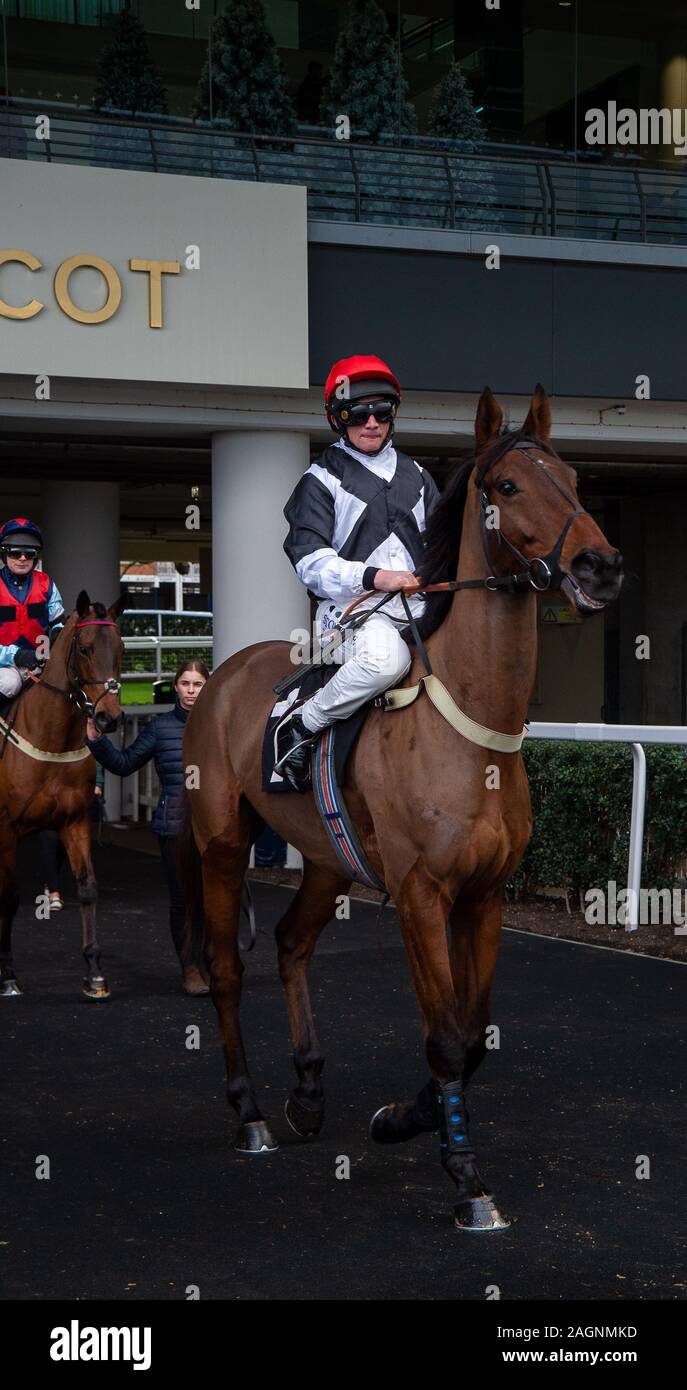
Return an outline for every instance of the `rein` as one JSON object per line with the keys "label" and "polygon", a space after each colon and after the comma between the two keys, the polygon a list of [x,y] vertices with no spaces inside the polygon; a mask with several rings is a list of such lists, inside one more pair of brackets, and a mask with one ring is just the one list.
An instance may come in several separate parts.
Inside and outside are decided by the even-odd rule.
{"label": "rein", "polygon": [[[65,690],[48,682],[41,676],[31,676],[35,686],[56,693],[89,718],[93,718],[98,705],[107,693],[118,693],[122,684],[114,678],[100,679],[89,681],[83,679],[73,672],[72,667],[76,649],[76,630],[87,626],[119,626],[114,620],[95,619],[80,622],[75,624],[69,655],[65,667],[70,687]],[[81,761],[90,756],[90,750],[86,747],[60,752],[52,752],[38,748],[13,730],[18,710],[16,706],[10,723],[0,717],[0,734],[2,741],[1,759],[9,742],[34,760],[55,763],[73,763]],[[103,686],[102,694],[93,702],[85,700],[84,689],[90,686]]]}
{"label": "rein", "polygon": [[[65,690],[48,682],[42,676],[34,677],[35,684],[61,696],[73,705],[88,718],[92,719],[99,703],[109,693],[118,694],[122,684],[114,678],[86,680],[74,674],[72,668],[76,650],[76,629],[92,626],[103,626],[118,627],[116,621],[105,619],[94,619],[75,623],[69,656],[65,667],[69,682],[69,688]],[[102,692],[94,702],[84,699],[84,689],[91,686],[103,686]]]}
{"label": "rein", "polygon": [[[502,575],[489,574],[481,579],[444,581],[387,593],[382,601],[400,595],[414,642],[427,672],[415,686],[397,688],[385,692],[373,702],[379,707],[390,710],[402,708],[413,702],[424,688],[439,712],[453,728],[469,741],[494,751],[518,752],[527,733],[526,724],[520,734],[508,734],[480,725],[461,710],[439,678],[434,674],[420,633],[407,601],[407,595],[481,588],[491,591],[517,593],[530,586],[537,592],[545,592],[554,582],[557,588],[564,577],[559,562],[565,540],[577,516],[590,514],[547,472],[542,460],[531,457],[525,450],[539,447],[531,441],[523,440],[512,448],[543,471],[544,475],[573,509],[551,550],[545,555],[527,559],[498,528],[487,528],[486,518],[489,501],[483,481],[493,462],[481,465],[474,480],[480,491],[480,520],[482,544],[488,569],[493,568],[488,530],[493,530],[523,568],[522,572],[510,571]],[[364,594],[347,606],[340,621],[340,627],[357,606],[369,598]],[[382,605],[378,603],[361,617],[363,622]],[[361,619],[356,619],[350,627],[357,626]]]}

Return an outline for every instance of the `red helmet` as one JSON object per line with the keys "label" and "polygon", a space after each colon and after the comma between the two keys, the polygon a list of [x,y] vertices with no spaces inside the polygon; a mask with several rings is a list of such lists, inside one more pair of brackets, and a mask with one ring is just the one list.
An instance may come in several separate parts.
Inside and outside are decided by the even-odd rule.
{"label": "red helmet", "polygon": [[332,429],[339,434],[345,433],[345,413],[341,416],[346,405],[369,396],[382,396],[400,403],[401,397],[400,383],[389,367],[379,357],[358,355],[340,360],[333,365],[326,380],[324,392],[324,401],[327,418]]}

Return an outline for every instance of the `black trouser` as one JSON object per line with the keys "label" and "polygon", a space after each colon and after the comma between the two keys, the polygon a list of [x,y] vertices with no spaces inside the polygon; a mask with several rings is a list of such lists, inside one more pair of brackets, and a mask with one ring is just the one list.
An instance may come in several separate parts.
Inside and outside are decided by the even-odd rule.
{"label": "black trouser", "polygon": [[59,891],[59,884],[60,872],[66,857],[66,852],[56,832],[51,830],[37,832],[38,853],[43,882],[47,887],[49,892]]}
{"label": "black trouser", "polygon": [[[182,953],[186,909],[177,856],[178,839],[174,836],[157,836],[170,899],[169,921],[172,938],[177,955],[183,966]],[[200,959],[192,958],[186,963],[198,966],[202,963]],[[196,911],[202,915],[202,909],[199,905]]]}

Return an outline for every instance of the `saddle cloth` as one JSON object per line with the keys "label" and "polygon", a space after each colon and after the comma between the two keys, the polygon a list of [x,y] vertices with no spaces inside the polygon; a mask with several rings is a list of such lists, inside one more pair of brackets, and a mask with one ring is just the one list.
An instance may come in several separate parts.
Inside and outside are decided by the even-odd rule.
{"label": "saddle cloth", "polygon": [[[275,731],[277,726],[294,704],[300,704],[309,698],[333,676],[337,668],[331,664],[322,663],[304,669],[300,683],[290,689],[286,695],[278,697],[267,720],[262,751],[262,790],[268,793],[293,792],[288,779],[274,769],[276,757]],[[348,718],[336,722],[337,729],[335,764],[337,779],[342,779],[347,759],[360,728],[371,705],[371,700]]]}
{"label": "saddle cloth", "polygon": [[[346,719],[337,721],[325,729],[314,745],[312,755],[312,791],[330,840],[347,872],[360,883],[382,892],[386,889],[366,861],[340,790],[348,758],[367,714],[374,703],[369,701]],[[262,751],[262,787],[265,792],[293,792],[290,783],[273,768],[276,756],[275,732],[277,725],[295,703],[301,703],[321,688],[334,673],[335,667],[323,664],[304,670],[302,681],[285,696],[278,698],[267,720]]]}

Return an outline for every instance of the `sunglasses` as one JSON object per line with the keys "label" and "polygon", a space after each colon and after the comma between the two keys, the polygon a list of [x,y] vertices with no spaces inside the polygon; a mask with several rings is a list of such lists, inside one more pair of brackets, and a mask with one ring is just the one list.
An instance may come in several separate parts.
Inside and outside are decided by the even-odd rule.
{"label": "sunglasses", "polygon": [[396,403],[384,401],[361,403],[342,408],[339,412],[340,421],[357,426],[366,424],[371,414],[378,423],[390,423],[394,419],[396,411]]}
{"label": "sunglasses", "polygon": [[14,546],[5,546],[4,551],[5,555],[14,559],[26,558],[30,559],[34,559],[38,556],[39,552],[38,548]]}

